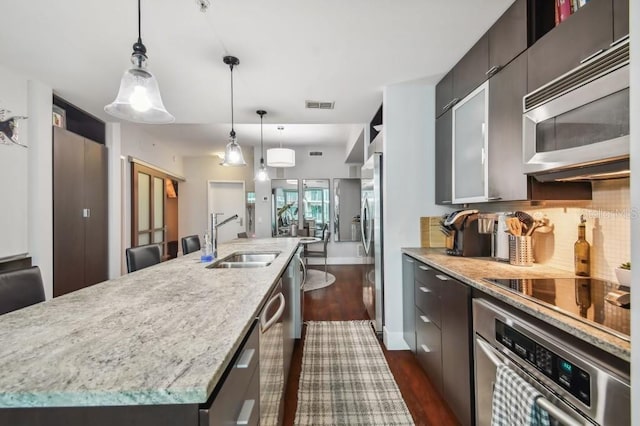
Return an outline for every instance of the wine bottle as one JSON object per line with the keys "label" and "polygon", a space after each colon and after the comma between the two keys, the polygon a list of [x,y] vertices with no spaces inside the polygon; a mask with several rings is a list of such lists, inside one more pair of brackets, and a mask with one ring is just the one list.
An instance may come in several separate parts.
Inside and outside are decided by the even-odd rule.
{"label": "wine bottle", "polygon": [[574,245],[574,262],[575,274],[579,276],[590,276],[590,245],[585,238],[585,227],[586,220],[582,214],[580,218],[580,223],[578,226],[578,239]]}

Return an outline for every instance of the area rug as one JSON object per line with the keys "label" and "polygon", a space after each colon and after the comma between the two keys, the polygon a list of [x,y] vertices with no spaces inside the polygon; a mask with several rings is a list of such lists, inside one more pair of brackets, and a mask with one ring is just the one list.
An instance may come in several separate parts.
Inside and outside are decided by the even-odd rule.
{"label": "area rug", "polygon": [[312,269],[307,269],[307,275],[306,280],[304,286],[304,291],[310,291],[315,290],[329,286],[333,284],[337,278],[333,275],[328,272],[325,280],[325,272],[323,271]]}
{"label": "area rug", "polygon": [[329,321],[325,322],[308,322],[303,352],[302,368],[299,382],[298,403],[295,419],[295,425],[414,425],[413,421],[386,361],[369,321]]}

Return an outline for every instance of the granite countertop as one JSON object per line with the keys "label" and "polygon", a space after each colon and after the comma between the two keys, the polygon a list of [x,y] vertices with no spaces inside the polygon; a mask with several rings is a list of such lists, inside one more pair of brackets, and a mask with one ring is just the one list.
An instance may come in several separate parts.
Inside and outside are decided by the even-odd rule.
{"label": "granite countertop", "polygon": [[243,239],[219,245],[219,259],[235,251],[281,251],[280,255],[268,267],[243,269],[207,269],[206,264],[200,263],[200,252],[193,253],[57,298],[0,317],[0,407],[34,407],[205,403],[245,336],[272,288],[292,258],[298,245],[299,238]]}
{"label": "granite countertop", "polygon": [[425,248],[403,248],[402,252],[451,276],[471,286],[577,337],[626,361],[630,361],[631,355],[631,348],[630,343],[611,334],[519,296],[497,285],[491,284],[481,278],[489,276],[496,278],[546,278],[551,276],[557,278],[575,278],[573,273],[539,264],[528,267],[513,266],[506,263],[493,261],[487,258],[474,258],[449,256],[444,253],[443,249]]}

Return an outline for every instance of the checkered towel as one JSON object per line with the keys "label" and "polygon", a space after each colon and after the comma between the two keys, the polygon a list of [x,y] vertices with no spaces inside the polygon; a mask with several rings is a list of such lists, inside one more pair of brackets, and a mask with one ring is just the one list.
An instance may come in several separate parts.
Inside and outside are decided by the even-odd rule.
{"label": "checkered towel", "polygon": [[548,413],[536,404],[536,398],[543,396],[533,387],[506,365],[499,365],[497,368],[496,379],[492,403],[492,426],[549,426],[550,422]]}

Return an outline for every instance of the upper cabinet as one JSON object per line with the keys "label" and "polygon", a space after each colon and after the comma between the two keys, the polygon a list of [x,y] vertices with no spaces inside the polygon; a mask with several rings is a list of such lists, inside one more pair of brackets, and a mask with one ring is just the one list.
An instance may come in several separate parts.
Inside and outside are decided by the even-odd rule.
{"label": "upper cabinet", "polygon": [[455,66],[436,86],[436,117],[439,117],[492,76],[527,48],[527,0],[517,0],[499,19],[474,45],[460,60]]}
{"label": "upper cabinet", "polygon": [[[528,49],[528,93],[536,89],[578,66],[598,53],[608,48],[614,40],[613,0],[591,0],[538,40]],[[621,4],[616,7],[618,14],[622,16],[624,8],[622,4],[626,1],[614,1]],[[628,4],[626,28],[620,23],[618,32],[628,32]]]}

